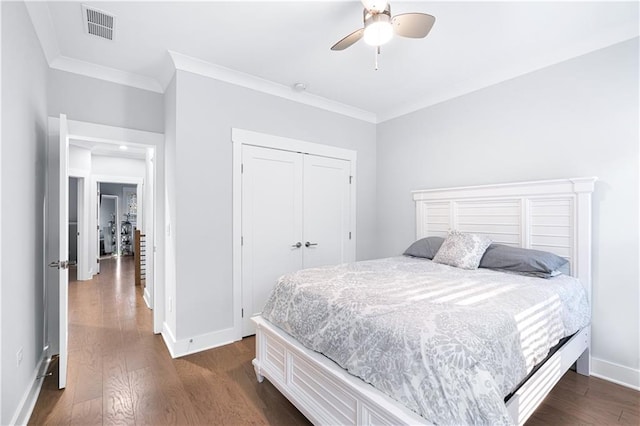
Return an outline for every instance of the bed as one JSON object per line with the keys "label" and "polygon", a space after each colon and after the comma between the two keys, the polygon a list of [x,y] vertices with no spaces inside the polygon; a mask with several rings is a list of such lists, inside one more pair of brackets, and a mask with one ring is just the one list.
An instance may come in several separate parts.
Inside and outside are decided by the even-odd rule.
{"label": "bed", "polygon": [[[591,224],[591,197],[596,178],[573,179],[494,185],[413,192],[416,210],[416,240],[428,236],[446,236],[450,229],[487,236],[497,243],[552,252],[569,260],[571,276],[578,278],[586,300],[591,301],[591,258],[590,246]],[[447,409],[440,406],[442,399],[413,399],[389,393],[384,379],[377,380],[380,366],[357,362],[349,364],[349,357],[340,358],[340,349],[332,353],[325,343],[312,342],[318,330],[283,330],[260,316],[254,318],[257,328],[255,368],[259,382],[266,376],[314,424],[416,424],[469,422],[475,415],[472,409],[468,417],[437,417],[438,413]],[[589,375],[590,331],[587,306],[587,319],[565,326],[558,336],[548,330],[543,333],[552,342],[561,334],[571,334],[561,346],[522,384],[515,386],[512,378],[504,378],[497,371],[503,360],[494,360],[497,367],[478,370],[472,363],[465,367],[465,361],[452,357],[453,366],[441,366],[447,377],[434,376],[427,379],[409,369],[409,382],[416,376],[421,378],[418,388],[435,380],[451,386],[444,393],[464,388],[459,383],[474,382],[469,388],[482,406],[484,423],[508,423],[523,424],[565,372],[575,363],[578,373]],[[300,282],[331,282],[333,277],[367,276],[384,281],[385,271],[398,270],[409,282],[398,293],[412,294],[419,306],[406,305],[370,316],[384,318],[384,323],[391,323],[405,310],[420,309],[420,301],[428,297],[416,286],[417,294],[411,287],[411,281],[435,274],[439,279],[465,286],[466,272],[420,259],[393,258],[380,261],[363,262],[298,273]],[[506,333],[501,333],[486,338],[505,350],[496,350],[493,356],[519,358],[521,342],[510,340],[500,341],[495,337]],[[511,303],[503,301],[498,296],[484,297],[490,291],[482,291],[465,299],[483,304],[486,317],[491,316],[495,307]],[[521,286],[530,288],[533,305],[544,305],[547,296],[538,295],[535,282],[538,278],[520,277]],[[406,303],[405,298],[382,294],[384,290],[371,283],[370,294],[362,297],[387,299],[392,305]],[[515,365],[530,371],[532,359],[538,361],[547,354],[533,347],[524,359],[517,359]],[[405,327],[408,337],[399,334],[400,341],[411,343],[427,323],[417,325],[415,319]],[[505,273],[485,270],[473,276],[484,276],[489,283],[501,280]],[[275,317],[284,309],[270,306],[264,314],[286,329],[288,325]],[[368,337],[354,343],[362,346],[365,353],[375,352],[375,346],[367,347]],[[484,387],[476,385],[485,382],[487,371],[496,376],[490,379],[498,384]],[[562,276],[549,281],[556,283],[564,281],[575,284],[578,280]],[[543,317],[563,314],[556,307],[542,313]],[[311,315],[322,311],[311,304],[304,308]],[[353,290],[359,294],[366,294],[367,286]],[[505,403],[500,398],[516,388]],[[356,373],[367,381],[347,372],[343,366]],[[454,276],[441,277],[448,269]],[[330,355],[332,360],[308,347]],[[411,388],[405,382],[399,388]],[[340,315],[336,311],[324,315]],[[378,356],[372,362],[386,358]],[[350,339],[339,338],[336,343]],[[485,321],[477,321],[481,328]],[[410,389],[408,395],[417,393]]]}

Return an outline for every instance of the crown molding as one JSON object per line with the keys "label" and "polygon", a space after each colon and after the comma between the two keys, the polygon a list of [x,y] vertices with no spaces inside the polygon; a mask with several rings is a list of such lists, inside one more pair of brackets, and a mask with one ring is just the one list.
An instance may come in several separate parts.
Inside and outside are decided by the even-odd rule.
{"label": "crown molding", "polygon": [[177,69],[197,74],[236,85],[315,107],[360,120],[376,124],[378,119],[375,113],[361,109],[306,92],[295,92],[287,86],[211,63],[176,52],[168,51],[170,59],[162,65],[160,81],[153,78],[91,63],[68,57],[62,55],[47,2],[27,2],[25,4],[46,59],[51,68],[112,82],[158,93],[164,93],[174,74]]}
{"label": "crown molding", "polygon": [[42,48],[46,59],[49,65],[50,63],[61,54],[51,16],[47,2],[36,2],[26,1],[25,4],[26,8],[32,22],[35,32]]}
{"label": "crown molding", "polygon": [[47,2],[41,1],[26,1],[25,5],[30,18],[48,64],[51,68],[86,76],[159,93],[164,93],[163,87],[153,78],[91,63],[63,56],[59,47],[50,11]]}
{"label": "crown molding", "polygon": [[176,70],[185,71],[222,81],[297,102],[315,107],[371,123],[377,123],[377,117],[375,113],[361,109],[306,92],[296,92],[290,87],[248,74],[217,65],[173,51],[169,51]]}
{"label": "crown molding", "polygon": [[59,56],[49,63],[50,68],[77,74],[137,88],[162,94],[164,91],[162,86],[157,80],[153,78],[108,67],[63,56]]}
{"label": "crown molding", "polygon": [[27,10],[50,68],[111,82],[163,94],[177,69],[193,73],[301,103],[371,123],[377,123],[377,117],[375,113],[361,109],[306,92],[295,92],[287,86],[211,63],[169,50],[170,61],[165,61],[160,72],[160,81],[154,78],[120,70],[72,58],[62,55],[57,39],[49,8],[46,2],[25,2]]}
{"label": "crown molding", "polygon": [[25,5],[48,63],[51,68],[112,82],[158,93],[164,93],[177,69],[193,73],[315,107],[360,120],[376,124],[391,120],[452,99],[535,71],[604,48],[638,37],[638,26],[631,24],[611,27],[582,40],[578,49],[574,48],[541,53],[538,58],[529,58],[528,62],[517,64],[507,69],[503,68],[489,75],[479,75],[475,78],[444,90],[437,90],[412,102],[406,102],[378,114],[307,92],[295,92],[291,87],[175,52],[169,51],[157,78],[136,74],[79,60],[62,55],[48,5],[46,1],[26,1]]}

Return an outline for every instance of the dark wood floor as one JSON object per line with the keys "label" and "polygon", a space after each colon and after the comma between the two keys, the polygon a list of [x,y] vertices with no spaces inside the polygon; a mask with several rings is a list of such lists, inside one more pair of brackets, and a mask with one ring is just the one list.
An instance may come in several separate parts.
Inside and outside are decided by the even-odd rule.
{"label": "dark wood floor", "polygon": [[[136,424],[222,424],[226,425],[251,424],[291,425],[310,424],[267,380],[258,385],[251,363],[254,356],[255,339],[247,338],[239,342],[177,359],[171,359],[161,337],[152,334],[152,317],[143,300],[141,290],[133,285],[133,259],[129,257],[122,260],[110,259],[101,262],[101,274],[92,280],[83,282],[71,281],[69,287],[69,367],[67,389],[57,390],[57,366],[54,361],[50,369],[54,374],[46,378],[29,424],[129,425]],[[640,424],[640,393],[602,380],[568,372],[529,421],[527,426],[548,425],[587,425]]]}
{"label": "dark wood floor", "polygon": [[143,301],[141,290],[133,285],[133,257],[127,257],[122,260],[112,259],[101,261],[101,273],[91,281],[71,281],[69,287],[69,367],[67,388],[62,391],[57,389],[57,364],[50,367],[53,375],[46,378],[29,424],[79,424],[83,425],[138,424],[160,425],[169,424],[310,424],[269,382],[257,383],[251,361],[254,356],[255,339],[249,338],[237,343],[173,360],[170,356],[160,336],[152,334],[152,314]]}

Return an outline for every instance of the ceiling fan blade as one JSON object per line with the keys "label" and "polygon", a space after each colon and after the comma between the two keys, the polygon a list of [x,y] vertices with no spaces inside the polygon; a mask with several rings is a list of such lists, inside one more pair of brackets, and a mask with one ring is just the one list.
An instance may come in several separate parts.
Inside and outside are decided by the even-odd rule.
{"label": "ceiling fan blade", "polygon": [[358,41],[363,37],[364,33],[364,27],[353,32],[342,39],[332,46],[330,50],[339,51],[344,50],[352,45]]}
{"label": "ceiling fan blade", "polygon": [[435,17],[431,15],[422,13],[407,13],[405,14],[400,14],[393,17],[391,21],[396,34],[400,36],[412,38],[424,38],[429,33],[435,22]]}

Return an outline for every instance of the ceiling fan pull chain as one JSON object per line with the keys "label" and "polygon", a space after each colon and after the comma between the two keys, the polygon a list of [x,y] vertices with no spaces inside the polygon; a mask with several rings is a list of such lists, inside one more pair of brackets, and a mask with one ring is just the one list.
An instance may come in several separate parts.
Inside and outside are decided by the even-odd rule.
{"label": "ceiling fan pull chain", "polygon": [[375,69],[377,72],[378,68],[378,56],[380,53],[380,46],[378,46],[374,49],[375,63]]}

